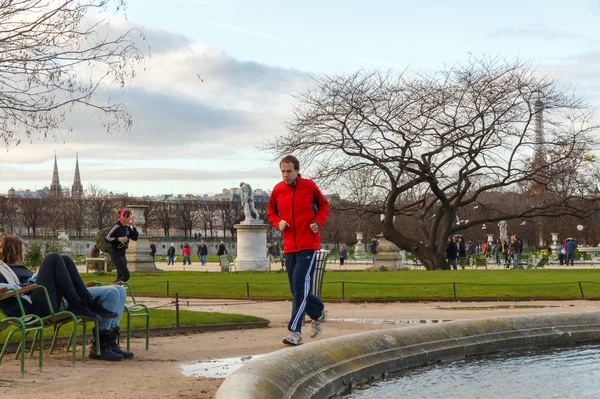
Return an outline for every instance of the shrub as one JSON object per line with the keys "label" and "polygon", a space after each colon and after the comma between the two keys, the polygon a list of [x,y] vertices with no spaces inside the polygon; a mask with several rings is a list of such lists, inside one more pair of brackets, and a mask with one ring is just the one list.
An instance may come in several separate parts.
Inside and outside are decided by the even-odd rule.
{"label": "shrub", "polygon": [[[108,271],[115,270],[115,266],[112,262],[110,258],[110,254],[112,247],[105,239],[109,232],[112,227],[105,227],[107,228],[100,229],[96,235],[95,243],[99,248],[101,252],[101,257],[105,257],[107,260],[107,267]],[[103,262],[95,261],[89,263],[92,269],[98,272],[103,270],[104,265]]]}
{"label": "shrub", "polygon": [[24,262],[26,267],[34,271],[38,269],[42,261],[44,255],[42,251],[42,245],[37,242],[31,242],[29,245],[25,255]]}
{"label": "shrub", "polygon": [[61,243],[62,242],[55,240],[57,241],[49,241],[45,242],[44,249],[44,254],[51,253],[49,252],[54,252],[60,254],[64,253],[64,249]]}

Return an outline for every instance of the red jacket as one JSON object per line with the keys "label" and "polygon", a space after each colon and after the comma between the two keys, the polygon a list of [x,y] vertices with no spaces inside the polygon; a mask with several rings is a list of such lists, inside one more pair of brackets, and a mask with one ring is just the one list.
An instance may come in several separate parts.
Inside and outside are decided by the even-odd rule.
{"label": "red jacket", "polygon": [[191,247],[187,246],[188,247],[184,246],[182,250],[182,256],[189,255],[187,256],[191,256]]}
{"label": "red jacket", "polygon": [[284,253],[290,253],[311,249],[320,250],[320,232],[313,233],[309,225],[315,221],[322,229],[330,212],[328,202],[314,182],[309,179],[305,179],[298,175],[294,185],[287,185],[282,181],[275,186],[269,200],[267,216],[274,227],[278,228],[280,220],[284,220],[290,225],[283,231],[284,241]]}

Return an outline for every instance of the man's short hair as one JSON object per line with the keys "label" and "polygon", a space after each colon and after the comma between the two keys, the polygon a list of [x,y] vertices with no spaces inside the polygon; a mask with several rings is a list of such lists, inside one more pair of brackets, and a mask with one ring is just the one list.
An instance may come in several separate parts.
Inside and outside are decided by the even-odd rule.
{"label": "man's short hair", "polygon": [[283,157],[280,162],[280,167],[282,163],[292,163],[294,167],[294,170],[299,170],[300,166],[299,161],[295,156],[291,155],[287,155]]}

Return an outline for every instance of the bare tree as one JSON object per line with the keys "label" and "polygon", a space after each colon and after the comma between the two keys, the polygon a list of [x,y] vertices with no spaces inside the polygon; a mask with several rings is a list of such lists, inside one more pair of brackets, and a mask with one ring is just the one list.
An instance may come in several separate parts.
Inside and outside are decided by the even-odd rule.
{"label": "bare tree", "polygon": [[17,226],[17,219],[19,210],[17,204],[17,202],[14,198],[0,197],[0,233],[5,234],[14,234]]}
{"label": "bare tree", "polygon": [[192,237],[193,235],[192,231],[198,224],[200,218],[200,214],[198,201],[190,199],[182,199],[176,203],[175,222],[177,227],[183,230],[185,238]]}
{"label": "bare tree", "polygon": [[214,237],[214,230],[216,225],[217,225],[216,221],[217,213],[217,207],[218,201],[201,201],[199,205],[200,215],[200,224],[204,232],[204,236],[212,238]]}
{"label": "bare tree", "polygon": [[[340,189],[340,180],[359,173],[370,176],[362,182],[369,195],[362,197],[349,197],[355,208],[384,216],[381,227],[385,237],[402,249],[409,250],[421,260],[427,269],[447,268],[444,252],[447,237],[483,223],[543,216],[590,215],[598,210],[598,198],[590,194],[593,164],[571,161],[591,151],[598,126],[594,124],[591,110],[581,99],[559,87],[553,78],[539,75],[535,69],[520,61],[511,62],[497,58],[485,57],[446,67],[434,75],[411,75],[361,71],[347,76],[326,76],[318,79],[316,88],[298,96],[298,104],[287,135],[266,145],[279,156],[294,152],[323,186]],[[486,192],[520,192],[534,183],[545,184],[548,191],[542,200],[530,201],[522,211],[483,203]],[[556,171],[577,169],[578,179],[565,193],[548,182]],[[534,128],[536,117],[544,109],[544,134],[541,142]],[[467,221],[463,216],[464,211],[479,206],[484,211]],[[393,222],[398,215],[411,220],[397,228]],[[532,156],[542,150],[545,162],[533,163]],[[543,108],[535,107],[542,100]]]}
{"label": "bare tree", "polygon": [[86,194],[86,201],[89,211],[90,224],[96,228],[101,229],[108,226],[116,217],[117,210],[115,205],[115,201],[108,197],[107,191],[94,184],[89,184]]}
{"label": "bare tree", "polygon": [[155,225],[160,226],[163,230],[166,238],[170,237],[170,232],[175,223],[175,213],[176,207],[174,202],[165,200],[164,199],[161,201],[157,201],[152,204],[153,210],[150,215],[152,224]]}
{"label": "bare tree", "polygon": [[75,230],[77,238],[81,238],[83,229],[86,227],[86,222],[88,215],[88,208],[87,201],[85,197],[76,197],[69,199],[68,204],[70,211],[70,222],[68,225]]}
{"label": "bare tree", "polygon": [[27,232],[28,238],[32,233],[32,238],[36,238],[37,228],[43,224],[49,200],[48,199],[30,198],[21,198],[18,202],[19,209],[20,209]]}
{"label": "bare tree", "polygon": [[131,118],[122,104],[115,103],[108,93],[111,85],[122,89],[135,74],[134,67],[144,57],[135,44],[144,37],[137,29],[121,33],[110,29],[109,19],[101,19],[102,13],[123,11],[125,0],[0,0],[0,82],[2,87],[0,94],[0,136],[7,147],[11,144],[19,144],[23,138],[31,140],[34,133],[43,138],[54,135],[57,130],[66,127],[67,113],[74,105],[93,109],[107,131],[131,127]]}
{"label": "bare tree", "polygon": [[46,203],[44,214],[45,214],[44,223],[45,230],[51,232],[53,237],[57,237],[57,231],[66,228],[65,220],[68,220],[69,209],[67,203],[67,199],[58,197],[49,197],[42,200]]}

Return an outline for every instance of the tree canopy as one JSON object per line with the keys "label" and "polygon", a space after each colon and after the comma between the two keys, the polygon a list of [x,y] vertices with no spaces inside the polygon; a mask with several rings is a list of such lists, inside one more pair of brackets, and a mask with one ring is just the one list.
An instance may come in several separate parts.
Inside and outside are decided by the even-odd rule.
{"label": "tree canopy", "polygon": [[143,38],[142,33],[136,30],[120,31],[111,27],[109,13],[122,13],[125,6],[125,0],[0,0],[0,136],[6,147],[19,144],[23,140],[32,140],[34,136],[44,138],[55,135],[59,129],[68,129],[67,113],[79,106],[93,109],[102,126],[108,131],[131,126],[132,120],[124,106],[114,101],[110,93],[111,88],[122,89],[134,77],[136,65],[143,60],[143,54],[137,46]]}
{"label": "tree canopy", "polygon": [[[591,108],[580,98],[561,86],[550,76],[544,76],[528,63],[491,57],[481,57],[447,66],[432,74],[359,71],[348,75],[318,77],[314,88],[296,96],[297,103],[286,134],[266,145],[279,156],[293,152],[326,190],[338,192],[360,211],[383,214],[382,229],[385,237],[402,249],[410,250],[430,269],[445,267],[444,247],[448,237],[478,224],[503,220],[532,218],[537,216],[586,215],[597,211],[597,198],[591,194],[595,185],[593,165],[588,159],[595,145],[598,130]],[[486,206],[487,193],[518,192],[531,191],[530,201],[525,208]],[[475,207],[484,209],[475,220],[465,220],[461,214]],[[395,217],[404,217],[405,224],[394,224]]]}

